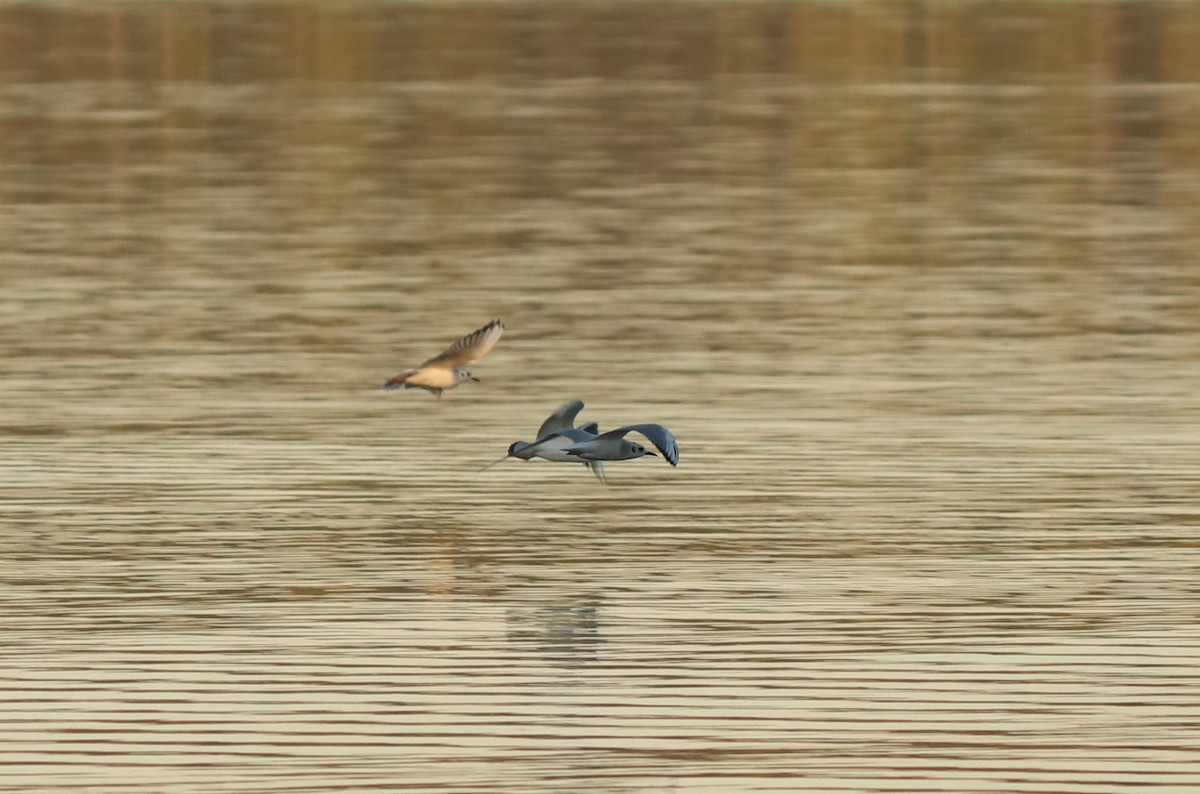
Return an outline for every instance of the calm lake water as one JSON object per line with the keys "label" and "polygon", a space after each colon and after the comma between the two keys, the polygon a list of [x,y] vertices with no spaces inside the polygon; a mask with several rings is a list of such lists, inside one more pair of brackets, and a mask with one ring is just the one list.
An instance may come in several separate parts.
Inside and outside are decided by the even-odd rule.
{"label": "calm lake water", "polygon": [[[7,792],[382,792],[687,794],[705,792],[1195,792],[1200,781],[1200,4],[1173,2],[194,3],[2,3],[0,13],[0,790]],[[679,467],[651,458],[609,464],[606,487],[577,465],[513,461],[479,472],[571,397],[602,427],[660,421],[679,437]],[[424,392],[381,393],[379,383],[496,316],[508,330],[469,383],[436,400]]]}

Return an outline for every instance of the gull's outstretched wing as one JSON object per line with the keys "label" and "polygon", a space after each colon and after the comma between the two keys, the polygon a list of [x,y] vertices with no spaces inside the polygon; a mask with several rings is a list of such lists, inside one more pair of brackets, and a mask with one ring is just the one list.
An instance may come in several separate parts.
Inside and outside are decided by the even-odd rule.
{"label": "gull's outstretched wing", "polygon": [[562,405],[544,421],[537,432],[536,440],[540,440],[551,434],[572,429],[575,418],[585,405],[581,400],[575,399]]}
{"label": "gull's outstretched wing", "polygon": [[597,440],[609,438],[622,438],[630,432],[638,432],[650,440],[668,462],[673,466],[678,465],[679,453],[675,437],[668,429],[659,424],[648,423],[626,426],[609,431],[596,437]]}
{"label": "gull's outstretched wing", "polygon": [[452,344],[439,354],[422,363],[421,367],[435,364],[451,368],[459,367],[482,358],[497,343],[505,328],[500,320],[495,320]]}

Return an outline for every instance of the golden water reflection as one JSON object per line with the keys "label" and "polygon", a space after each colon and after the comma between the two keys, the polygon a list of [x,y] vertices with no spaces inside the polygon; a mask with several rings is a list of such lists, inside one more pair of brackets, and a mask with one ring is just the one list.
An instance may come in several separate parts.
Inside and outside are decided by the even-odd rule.
{"label": "golden water reflection", "polygon": [[[550,792],[865,791],[1114,792],[1195,788],[1200,697],[1196,521],[1200,273],[1196,268],[1200,9],[1189,3],[355,3],[0,4],[0,432],[1,790]],[[680,438],[680,467],[649,459],[611,464],[607,489],[580,467],[516,461],[477,471],[574,396],[603,427],[661,421]],[[470,383],[444,396],[380,393],[382,379],[497,315],[509,329]]]}

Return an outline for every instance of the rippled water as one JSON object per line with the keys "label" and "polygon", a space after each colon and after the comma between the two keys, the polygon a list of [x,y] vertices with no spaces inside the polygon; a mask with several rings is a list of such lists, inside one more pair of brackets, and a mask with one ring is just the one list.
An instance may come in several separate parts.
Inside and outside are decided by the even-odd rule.
{"label": "rippled water", "polygon": [[[509,3],[308,5],[175,3],[0,5],[0,407],[0,791],[854,792],[1190,792],[1200,786],[1199,330],[1198,7],[1184,3]],[[575,396],[602,427],[658,420],[679,437],[679,468],[652,458],[609,464],[606,488],[579,466],[515,461],[478,471]],[[470,383],[445,395],[379,392],[379,383],[495,316],[509,329]]]}

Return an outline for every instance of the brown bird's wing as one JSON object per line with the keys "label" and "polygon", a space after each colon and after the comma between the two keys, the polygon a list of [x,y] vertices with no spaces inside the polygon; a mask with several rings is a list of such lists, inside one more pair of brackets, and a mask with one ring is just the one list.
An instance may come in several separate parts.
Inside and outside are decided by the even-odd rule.
{"label": "brown bird's wing", "polygon": [[485,356],[501,337],[504,327],[501,321],[497,319],[452,344],[439,354],[422,363],[421,367],[436,365],[453,368],[462,366],[470,362],[478,360]]}

